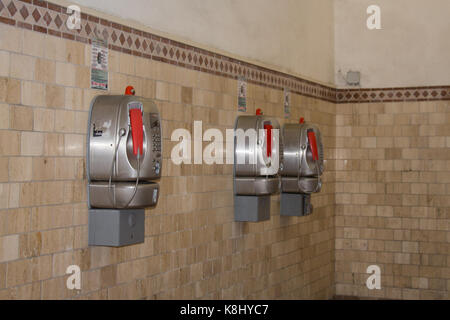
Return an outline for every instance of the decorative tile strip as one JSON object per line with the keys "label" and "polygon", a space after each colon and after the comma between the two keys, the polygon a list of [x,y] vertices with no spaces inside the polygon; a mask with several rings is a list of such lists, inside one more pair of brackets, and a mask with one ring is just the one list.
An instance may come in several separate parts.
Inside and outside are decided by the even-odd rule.
{"label": "decorative tile strip", "polygon": [[429,86],[425,87],[406,87],[388,88],[366,89],[338,89],[336,93],[336,103],[368,103],[385,102],[418,101],[450,100],[450,86]]}
{"label": "decorative tile strip", "polygon": [[188,45],[87,14],[81,13],[81,28],[77,30],[71,30],[67,28],[66,23],[68,17],[67,8],[43,0],[0,0],[0,23],[85,43],[90,43],[94,37],[101,37],[107,40],[109,49],[186,68],[235,79],[244,77],[251,83],[281,90],[288,89],[294,93],[336,103],[350,103],[434,100],[450,100],[450,86],[434,87],[400,88],[366,89],[337,89],[287,74],[245,62]]}

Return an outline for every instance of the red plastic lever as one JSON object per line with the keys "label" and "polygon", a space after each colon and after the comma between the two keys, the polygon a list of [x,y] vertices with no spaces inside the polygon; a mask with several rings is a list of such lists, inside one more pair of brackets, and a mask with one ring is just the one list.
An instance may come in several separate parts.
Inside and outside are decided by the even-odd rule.
{"label": "red plastic lever", "polygon": [[313,160],[317,160],[319,159],[317,146],[316,139],[314,131],[310,130],[312,131],[308,131],[308,138],[311,149],[312,150]]}
{"label": "red plastic lever", "polygon": [[135,90],[133,86],[127,86],[125,90],[125,95],[135,95]]}
{"label": "red plastic lever", "polygon": [[268,124],[264,124],[264,128],[266,131],[266,149],[267,157],[271,157],[272,151],[271,145],[272,141],[272,125]]}
{"label": "red plastic lever", "polygon": [[143,128],[142,113],[140,109],[136,108],[130,110],[129,113],[131,128],[132,137],[133,143],[133,151],[134,155],[137,155],[139,150],[141,156],[143,153]]}

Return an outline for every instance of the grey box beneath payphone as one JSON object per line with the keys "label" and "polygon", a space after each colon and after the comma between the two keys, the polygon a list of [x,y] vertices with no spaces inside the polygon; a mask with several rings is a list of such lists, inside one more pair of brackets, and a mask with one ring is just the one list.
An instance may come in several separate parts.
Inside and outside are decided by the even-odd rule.
{"label": "grey box beneath payphone", "polygon": [[115,247],[129,245],[144,242],[145,232],[145,209],[89,209],[89,245],[104,246],[113,246]]}
{"label": "grey box beneath payphone", "polygon": [[310,202],[310,195],[305,194],[291,193],[286,193],[282,192],[280,198],[280,215],[285,216],[303,216],[308,215],[312,213],[312,206]]}
{"label": "grey box beneath payphone", "polygon": [[246,222],[257,222],[266,220],[270,219],[270,195],[257,196],[235,195],[234,198],[234,203],[235,221]]}

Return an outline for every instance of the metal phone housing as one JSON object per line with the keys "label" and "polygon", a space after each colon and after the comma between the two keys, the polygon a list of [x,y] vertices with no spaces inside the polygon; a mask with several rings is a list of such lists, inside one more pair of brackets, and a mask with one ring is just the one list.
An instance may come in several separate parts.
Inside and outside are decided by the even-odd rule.
{"label": "metal phone housing", "polygon": [[[324,155],[321,132],[317,126],[310,123],[305,122],[297,124],[285,124],[282,131],[283,147],[283,152],[282,163],[280,171],[281,179],[281,215],[304,215],[312,213],[312,206],[310,203],[310,194],[320,192],[322,185],[321,176],[324,170]],[[314,133],[318,159],[314,159],[311,144],[308,137],[308,133]]]}
{"label": "metal phone housing", "polygon": [[[87,139],[87,167],[89,219],[89,245],[121,246],[144,241],[143,223],[144,209],[156,206],[159,196],[159,185],[157,181],[161,176],[162,162],[162,134],[160,116],[155,103],[150,99],[129,95],[99,95],[92,100],[90,108]],[[141,114],[142,126],[142,149],[135,154],[133,150],[132,123],[130,111],[137,108]],[[111,226],[110,230],[105,229],[105,225]],[[123,221],[133,221],[136,223],[127,223]],[[117,241],[110,240],[114,237]],[[123,237],[127,234],[129,238]],[[120,233],[121,237],[116,236]]]}
{"label": "metal phone housing", "polygon": [[280,181],[278,173],[282,147],[279,138],[279,131],[280,127],[278,121],[273,118],[261,115],[247,116],[238,116],[235,123],[234,170],[234,195],[235,221],[262,221],[270,218],[270,195],[278,193],[280,188]]}

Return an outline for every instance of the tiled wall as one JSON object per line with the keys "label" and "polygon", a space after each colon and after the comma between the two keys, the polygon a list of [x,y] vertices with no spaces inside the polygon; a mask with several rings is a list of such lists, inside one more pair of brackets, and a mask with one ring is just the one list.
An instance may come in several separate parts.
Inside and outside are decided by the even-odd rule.
{"label": "tiled wall", "polygon": [[[87,114],[91,99],[102,92],[89,89],[89,63],[90,45],[38,32],[0,24],[0,299],[21,298],[45,299],[78,298],[330,298],[334,293],[334,185],[335,103],[293,94],[290,122],[301,117],[319,124],[324,136],[326,168],[322,193],[313,196],[314,214],[307,217],[279,217],[279,196],[272,196],[272,215],[270,220],[262,223],[233,223],[232,192],[232,167],[228,165],[174,165],[169,159],[171,148],[170,135],[173,130],[181,127],[191,129],[194,120],[203,120],[204,127],[232,128],[237,114],[237,80],[111,50],[109,55],[110,87],[108,94],[122,94],[126,85],[134,85],[138,95],[154,98],[161,113],[164,135],[164,158],[161,196],[157,208],[146,211],[146,236],[144,244],[121,248],[87,247],[87,221],[85,149]],[[252,115],[257,107],[262,108],[266,115],[276,116],[283,124],[283,91],[250,83],[248,89],[248,113]],[[66,290],[66,267],[72,264],[80,265],[82,272],[82,290]]]}
{"label": "tiled wall", "polygon": [[[64,8],[40,0],[0,1],[0,298],[278,298],[329,298],[334,295],[393,298],[448,298],[450,282],[449,232],[450,138],[450,86],[412,88],[336,89],[211,53],[92,16],[83,15],[81,32],[67,30],[63,22],[67,18]],[[102,92],[89,89],[89,40],[95,30],[108,38],[110,46],[109,66],[110,94],[122,94],[126,85],[132,84],[139,95],[155,99],[162,116],[164,157],[161,197],[157,208],[146,211],[146,240],[144,244],[121,248],[87,247],[87,222],[85,148],[87,113],[91,99]],[[270,221],[258,223],[233,223],[231,165],[174,165],[169,159],[171,147],[170,135],[175,128],[192,129],[194,120],[203,120],[203,128],[232,128],[237,114],[237,76],[248,78],[248,113],[252,115],[257,107],[283,123],[283,87],[289,88],[292,94],[290,123],[301,117],[320,125],[324,137],[326,168],[322,192],[313,196],[314,214],[305,218],[279,217],[279,196],[272,196]],[[66,267],[72,264],[80,265],[82,272],[82,290],[66,290]],[[369,290],[365,287],[368,266],[373,264],[381,267],[381,290]]]}
{"label": "tiled wall", "polygon": [[[450,101],[342,104],[337,105],[336,152],[336,266],[335,275],[337,295],[402,299],[449,299],[450,283],[450,132]],[[381,290],[368,290],[365,284],[369,276],[366,272],[368,265],[378,265],[381,269]]]}

